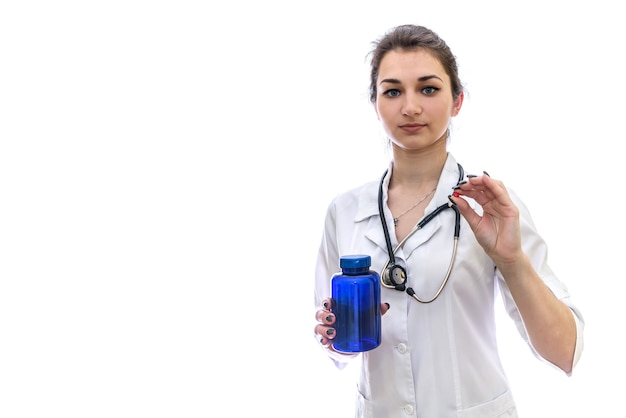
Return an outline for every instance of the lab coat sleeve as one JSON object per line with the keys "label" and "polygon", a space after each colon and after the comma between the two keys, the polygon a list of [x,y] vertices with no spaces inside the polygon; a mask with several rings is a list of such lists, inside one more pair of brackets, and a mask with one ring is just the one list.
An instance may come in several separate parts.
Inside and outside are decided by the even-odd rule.
{"label": "lab coat sleeve", "polygon": [[[572,371],[578,362],[582,353],[584,342],[583,336],[584,326],[584,320],[580,311],[573,303],[568,290],[564,283],[559,280],[548,265],[548,251],[547,244],[539,234],[526,206],[513,191],[508,191],[520,212],[520,223],[523,249],[540,277],[556,297],[570,308],[576,324],[577,336]],[[540,356],[530,342],[520,314],[505,281],[500,272],[496,270],[497,277],[506,311],[509,316],[514,320],[518,331],[527,343],[535,356],[553,367],[558,368]],[[571,375],[571,372],[566,375]]]}
{"label": "lab coat sleeve", "polygon": [[[328,207],[325,220],[324,230],[318,254],[315,272],[314,301],[315,310],[319,310],[323,299],[331,296],[331,283],[332,275],[339,271],[339,255],[336,224],[336,206],[334,200]],[[340,353],[329,347],[325,347],[320,345],[339,369],[343,369],[351,359],[359,356],[356,354]]]}

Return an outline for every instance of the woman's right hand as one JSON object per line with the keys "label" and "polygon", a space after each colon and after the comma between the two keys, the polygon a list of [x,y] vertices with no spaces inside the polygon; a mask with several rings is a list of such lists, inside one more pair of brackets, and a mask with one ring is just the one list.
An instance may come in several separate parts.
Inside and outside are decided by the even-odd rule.
{"label": "woman's right hand", "polygon": [[[319,323],[315,325],[314,331],[319,341],[323,346],[327,347],[330,345],[336,334],[336,330],[333,326],[336,320],[336,318],[333,312],[331,312],[332,304],[332,298],[326,298],[322,300],[322,305],[319,310],[316,311],[316,321]],[[381,314],[384,315],[390,307],[388,303],[381,303]]]}
{"label": "woman's right hand", "polygon": [[322,300],[322,305],[320,309],[316,311],[316,319],[317,323],[314,330],[319,342],[324,346],[329,346],[335,336],[335,329],[331,326],[335,323],[336,317],[331,311],[332,303],[332,298],[327,298]]}

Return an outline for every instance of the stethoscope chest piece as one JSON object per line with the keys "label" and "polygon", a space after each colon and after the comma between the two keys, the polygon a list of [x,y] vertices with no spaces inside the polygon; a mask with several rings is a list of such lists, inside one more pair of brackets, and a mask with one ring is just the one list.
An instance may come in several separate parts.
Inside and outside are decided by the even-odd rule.
{"label": "stethoscope chest piece", "polygon": [[381,279],[385,285],[391,288],[392,287],[398,290],[404,291],[407,278],[406,270],[401,266],[393,264],[395,265],[390,265],[385,268],[382,273]]}

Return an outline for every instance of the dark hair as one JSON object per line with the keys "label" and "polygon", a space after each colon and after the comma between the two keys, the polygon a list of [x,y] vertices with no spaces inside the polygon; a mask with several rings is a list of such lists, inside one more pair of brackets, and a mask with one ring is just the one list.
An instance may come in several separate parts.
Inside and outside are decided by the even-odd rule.
{"label": "dark hair", "polygon": [[369,54],[371,71],[370,75],[371,79],[370,86],[370,102],[374,103],[376,101],[377,91],[376,83],[381,61],[388,52],[396,50],[411,51],[422,49],[426,50],[434,56],[441,64],[444,68],[451,81],[452,94],[455,101],[463,91],[463,86],[459,78],[456,58],[452,53],[445,41],[434,32],[426,27],[408,24],[395,27],[390,30],[378,40],[373,42],[374,47]]}

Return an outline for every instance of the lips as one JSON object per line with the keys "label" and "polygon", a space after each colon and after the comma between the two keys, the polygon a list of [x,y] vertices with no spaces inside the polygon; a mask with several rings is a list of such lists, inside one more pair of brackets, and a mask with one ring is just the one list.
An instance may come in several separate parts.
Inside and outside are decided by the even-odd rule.
{"label": "lips", "polygon": [[426,125],[414,123],[410,123],[412,124],[406,124],[400,125],[400,129],[407,132],[412,133],[416,132],[420,130],[426,126]]}

